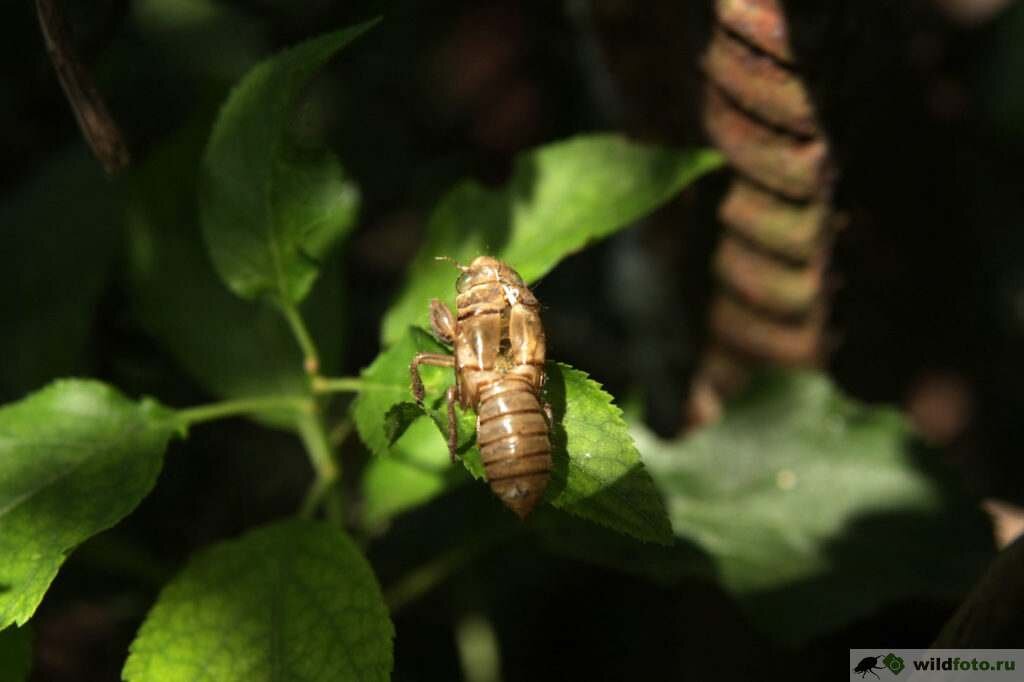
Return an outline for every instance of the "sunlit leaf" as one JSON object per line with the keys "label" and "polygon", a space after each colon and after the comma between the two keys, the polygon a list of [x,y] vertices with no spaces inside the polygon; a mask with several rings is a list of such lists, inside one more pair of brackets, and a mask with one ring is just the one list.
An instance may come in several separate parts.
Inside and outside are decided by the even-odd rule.
{"label": "sunlit leaf", "polygon": [[584,373],[563,364],[548,362],[545,397],[551,404],[554,417],[553,441],[555,465],[548,497],[556,507],[645,541],[671,543],[671,530],[662,499],[643,463],[619,409],[612,401],[612,397]]}
{"label": "sunlit leaf", "polygon": [[34,612],[67,555],[81,542],[113,525],[133,510],[151,489],[160,470],[165,446],[177,427],[173,412],[148,399],[135,403],[104,384],[95,381],[63,380],[52,384],[18,402],[0,408],[0,629],[14,623],[23,624]]}
{"label": "sunlit leaf", "polygon": [[163,590],[136,637],[122,675],[127,682],[189,682],[205,678],[222,682],[251,682],[297,680],[332,682],[387,680],[391,677],[393,628],[376,579],[367,561],[343,531],[326,523],[291,520],[256,529],[238,539],[219,544],[196,555],[176,578]]}
{"label": "sunlit leaf", "polygon": [[517,157],[513,176],[506,187],[491,190],[469,181],[458,186],[439,203],[430,220],[426,240],[412,264],[405,287],[385,317],[381,336],[386,344],[395,343],[410,325],[427,326],[427,304],[432,297],[454,302],[454,273],[450,265],[436,262],[435,256],[448,256],[467,263],[482,253],[505,259],[530,284],[551,270],[558,262],[592,242],[622,229],[669,200],[689,183],[722,164],[718,153],[708,150],[673,150],[635,144],[617,135],[602,134],[578,137],[532,150]]}
{"label": "sunlit leaf", "polygon": [[[619,409],[612,404],[611,397],[583,373],[558,363],[548,363],[545,397],[551,404],[556,423],[552,435],[554,467],[547,497],[552,504],[587,519],[647,541],[670,542],[671,532],[661,499],[643,465]],[[419,329],[413,328],[397,343],[381,354],[363,374],[365,385],[355,404],[354,416],[361,437],[376,455],[405,457],[403,451],[412,446],[418,448],[418,459],[439,462],[447,456],[447,411],[444,392],[454,379],[453,369],[421,366],[426,394],[424,407],[438,428],[432,435],[417,428],[416,439],[430,438],[429,444],[410,440],[411,427],[424,419],[420,416],[407,427],[405,433],[395,444],[388,443],[388,429],[395,430],[397,419],[417,417],[414,411],[392,409],[410,400],[409,362],[417,352],[446,353],[446,348]],[[475,445],[475,413],[457,409],[459,431],[458,454],[464,465],[476,478],[484,478],[479,452]],[[435,494],[438,488],[423,484],[420,488]]]}

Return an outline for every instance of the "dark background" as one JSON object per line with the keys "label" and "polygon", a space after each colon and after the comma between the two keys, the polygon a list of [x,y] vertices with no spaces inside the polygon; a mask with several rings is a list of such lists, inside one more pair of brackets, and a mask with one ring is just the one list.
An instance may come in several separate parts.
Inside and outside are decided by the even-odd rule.
{"label": "dark background", "polygon": [[[619,128],[647,140],[680,145],[701,144],[698,56],[709,34],[710,10],[704,3],[548,2],[212,2],[208,1],[65,2],[78,44],[138,160],[213,101],[254,61],[282,47],[380,13],[386,21],[333,63],[312,89],[301,120],[335,150],[364,193],[360,223],[344,255],[347,330],[343,374],[354,374],[376,356],[379,322],[418,246],[431,206],[463,176],[501,183],[516,151],[581,132]],[[833,253],[832,375],[853,397],[903,405],[942,446],[975,493],[1021,502],[1021,466],[1024,286],[1024,6],[1018,5],[978,28],[957,28],[926,2],[791,2],[793,35],[841,166],[836,205],[849,219]],[[489,619],[500,643],[503,679],[812,679],[850,646],[871,646],[899,633],[901,647],[927,646],[954,604],[908,603],[792,650],[753,632],[725,594],[696,583],[665,591],[633,578],[551,556],[525,541],[490,553],[396,616],[396,680],[461,679],[454,629],[475,613]],[[171,447],[158,487],[129,520],[73,555],[35,618],[36,680],[117,680],[127,647],[158,587],[195,549],[296,509],[310,474],[294,440],[239,420],[201,428]],[[590,373],[665,436],[680,430],[686,389],[701,341],[716,204],[727,178],[719,173],[636,227],[565,261],[534,289],[545,304],[550,354]],[[211,401],[132,316],[116,244],[93,303],[83,301],[81,348],[27,343],[17,330],[41,306],[31,260],[9,278],[0,397],[10,401],[57,375],[96,375],[131,394],[150,393],[175,406]],[[0,150],[4,216],[34,217],[29,232],[1,223],[7,245],[45,238],[51,215],[91,217],[77,197],[48,190],[47,173],[54,161],[83,144],[44,50],[31,2],[11,2],[0,9]],[[368,549],[385,587],[409,553],[438,534],[466,532],[464,514],[486,490],[481,486],[429,504]],[[346,483],[354,489],[365,454],[354,437],[345,445]],[[98,165],[85,163],[82,184],[94,183]],[[43,247],[33,257],[56,257]]]}

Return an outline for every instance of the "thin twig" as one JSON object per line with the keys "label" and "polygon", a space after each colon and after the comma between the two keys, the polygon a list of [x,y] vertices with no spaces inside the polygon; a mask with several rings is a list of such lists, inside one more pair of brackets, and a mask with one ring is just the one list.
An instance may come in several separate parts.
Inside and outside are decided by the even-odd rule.
{"label": "thin twig", "polygon": [[84,138],[108,174],[114,175],[126,168],[130,162],[130,155],[120,130],[109,111],[90,74],[77,56],[72,46],[68,27],[56,0],[35,0],[42,33],[49,55]]}
{"label": "thin twig", "polygon": [[311,518],[319,506],[324,505],[327,518],[330,522],[341,525],[344,515],[335,486],[341,475],[341,467],[334,454],[318,415],[305,415],[297,421],[299,434],[311,463],[315,477],[299,513],[303,518]]}
{"label": "thin twig", "polygon": [[320,369],[318,351],[311,335],[300,313],[295,305],[289,302],[281,302],[281,309],[304,356],[304,368],[307,374],[312,377],[317,377]]}
{"label": "thin twig", "polygon": [[184,426],[191,426],[199,423],[274,410],[285,410],[305,415],[313,410],[313,404],[311,400],[297,396],[268,396],[220,402],[178,410],[175,414],[175,419]]}
{"label": "thin twig", "polygon": [[335,393],[360,392],[366,388],[366,384],[358,377],[329,377],[315,376],[312,381],[312,388],[313,392],[318,394]]}

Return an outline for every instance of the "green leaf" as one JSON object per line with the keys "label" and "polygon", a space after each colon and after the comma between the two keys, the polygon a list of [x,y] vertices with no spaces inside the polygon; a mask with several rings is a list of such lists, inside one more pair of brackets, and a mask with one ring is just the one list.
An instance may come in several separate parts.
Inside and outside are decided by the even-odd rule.
{"label": "green leaf", "polygon": [[668,588],[684,578],[693,578],[712,582],[716,576],[714,563],[706,553],[694,544],[681,538],[675,538],[671,544],[658,544],[638,541],[634,538],[594,524],[588,523],[557,509],[547,507],[536,510],[531,518],[543,546],[553,553],[573,559],[610,568],[653,581]]}
{"label": "green leaf", "polygon": [[[420,329],[410,329],[400,342],[380,354],[362,373],[363,387],[353,404],[353,413],[356,427],[361,439],[375,455],[392,455],[406,438],[411,425],[419,420],[426,421],[424,413],[420,410],[419,417],[405,424],[399,424],[394,420],[399,416],[405,419],[416,417],[415,411],[403,411],[400,415],[394,412],[389,422],[388,416],[394,408],[412,400],[409,366],[413,356],[420,352],[445,353],[446,348]],[[426,402],[432,402],[452,381],[453,373],[451,369],[421,366],[421,376],[429,398]],[[395,443],[389,442],[399,429],[404,432]]]}
{"label": "green leaf", "polygon": [[[392,516],[431,499],[465,480],[461,468],[452,466],[445,439],[437,437],[437,429],[421,408],[409,402],[413,399],[410,383],[409,364],[416,352],[447,352],[444,347],[420,329],[413,329],[396,344],[378,356],[362,375],[363,387],[353,404],[353,415],[360,438],[375,455],[363,475],[364,519],[368,525],[378,525]],[[453,381],[452,369],[423,366],[421,373],[428,396],[426,404],[442,404],[445,388]]]}
{"label": "green leaf", "polygon": [[82,541],[111,526],[132,511],[153,486],[161,467],[164,448],[177,426],[173,412],[148,399],[136,403],[100,382],[77,380],[58,381],[20,401],[0,408],[0,629],[16,622],[21,625],[32,615],[67,555]]}
{"label": "green leaf", "polygon": [[335,53],[371,27],[374,21],[309,40],[255,66],[235,87],[218,116],[206,150],[200,187],[201,215],[204,235],[216,270],[234,293],[247,299],[267,296],[288,307],[302,300],[309,291],[330,248],[354,225],[358,200],[357,190],[346,178],[337,159],[330,152],[298,150],[289,138],[289,125],[296,100],[307,82]]}
{"label": "green leaf", "polygon": [[[611,397],[583,373],[558,363],[548,363],[545,397],[551,404],[556,423],[552,433],[554,468],[546,499],[559,508],[648,542],[672,542],[671,528],[658,492],[643,465],[618,408],[613,405]],[[389,446],[387,429],[396,430],[396,420],[413,414],[395,407],[410,400],[409,362],[417,352],[445,353],[447,349],[420,329],[413,328],[397,343],[382,353],[363,374],[364,388],[354,405],[355,423],[362,439],[375,454],[411,461],[440,462],[447,457],[447,416],[444,391],[454,380],[453,369],[420,366],[426,394],[424,406],[437,427],[428,444],[411,438],[412,427],[424,419],[414,420],[398,441]],[[475,445],[475,413],[458,409],[458,451],[465,468],[477,479],[485,478],[479,452]],[[419,488],[436,494],[438,487],[419,478]],[[429,434],[418,429],[414,438],[420,439]]]}
{"label": "green leaf", "polygon": [[385,435],[389,446],[393,445],[408,429],[414,421],[425,414],[424,409],[413,402],[402,402],[391,407],[385,416]]}
{"label": "green leaf", "polygon": [[662,442],[640,429],[636,433],[647,464],[666,497],[674,531],[713,556],[725,587],[738,596],[753,622],[778,637],[794,640],[837,627],[896,598],[924,595],[955,595],[972,583],[988,552],[990,534],[975,501],[958,492],[934,470],[938,453],[921,451],[901,416],[892,409],[863,406],[843,396],[825,377],[809,372],[766,376],[728,410],[721,422],[682,441]]}
{"label": "green leaf", "polygon": [[386,680],[391,676],[393,628],[374,573],[353,542],[338,528],[319,522],[291,520],[256,529],[236,540],[221,543],[196,555],[178,577],[164,588],[137,635],[122,674],[126,682],[190,682],[203,678],[225,682],[297,680],[332,682]]}
{"label": "green leaf", "polygon": [[663,544],[672,543],[672,533],[664,503],[643,463],[619,409],[612,403],[612,397],[584,373],[561,363],[547,362],[545,396],[552,408],[555,425],[552,434],[555,464],[547,498],[558,508],[642,540]]}
{"label": "green leaf", "polygon": [[83,147],[75,147],[47,163],[27,184],[14,190],[0,202],[0,238],[3,244],[3,265],[0,269],[0,319],[3,323],[0,345],[0,401],[17,398],[60,376],[88,372],[88,347],[96,306],[108,276],[119,233],[115,208],[121,187],[105,178],[102,169]]}
{"label": "green leaf", "polygon": [[529,284],[546,274],[561,260],[592,242],[627,226],[665,202],[698,177],[722,165],[720,154],[710,150],[672,150],[636,144],[614,134],[583,136],[532,150],[517,157],[512,179],[505,188],[491,190],[469,181],[456,186],[438,205],[429,222],[425,243],[415,258],[403,291],[383,320],[382,336],[385,344],[395,343],[410,325],[427,326],[427,304],[432,297],[453,303],[455,274],[450,265],[436,262],[435,256],[448,256],[467,263],[480,254],[494,255],[511,264]]}
{"label": "green leaf", "polygon": [[32,652],[31,633],[29,627],[16,628],[8,627],[0,632],[0,679],[4,682],[23,682],[28,679],[32,662]]}
{"label": "green leaf", "polygon": [[430,419],[418,419],[411,423],[400,439],[393,444],[389,455],[371,458],[362,475],[363,519],[366,526],[372,528],[380,526],[390,518],[427,502],[469,479],[462,467],[453,466],[443,440],[438,438],[436,428]]}
{"label": "green leaf", "polygon": [[[238,298],[224,287],[209,261],[198,225],[196,190],[196,175],[201,156],[206,127],[200,120],[157,148],[131,178],[126,222],[129,242],[128,259],[133,309],[145,328],[160,341],[186,371],[212,394],[226,398],[244,398],[265,395],[308,395],[309,389],[301,352],[281,314],[270,307]],[[343,348],[342,281],[334,260],[301,308],[316,338],[321,342],[321,363],[327,372],[340,366]],[[294,425],[291,413],[265,412],[256,417],[265,424],[286,428]]]}

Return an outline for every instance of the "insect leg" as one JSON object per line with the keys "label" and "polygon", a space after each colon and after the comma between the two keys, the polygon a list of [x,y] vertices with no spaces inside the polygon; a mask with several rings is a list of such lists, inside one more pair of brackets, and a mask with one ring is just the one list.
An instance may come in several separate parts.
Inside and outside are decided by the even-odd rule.
{"label": "insect leg", "polygon": [[419,365],[423,364],[442,367],[455,367],[455,362],[453,356],[435,353],[418,353],[413,359],[410,364],[410,373],[412,388],[412,392],[417,402],[422,404],[425,392],[419,372]]}
{"label": "insect leg", "polygon": [[448,345],[452,345],[456,331],[456,321],[452,312],[444,303],[437,299],[433,299],[430,303],[430,314],[431,326],[435,334],[439,340]]}
{"label": "insect leg", "polygon": [[544,401],[542,408],[547,419],[548,425],[551,429],[554,425],[553,411],[550,402]]}
{"label": "insect leg", "polygon": [[446,393],[447,405],[448,427],[448,446],[452,463],[456,462],[456,453],[458,445],[458,433],[455,408],[456,396],[456,386],[453,385],[448,388]]}

